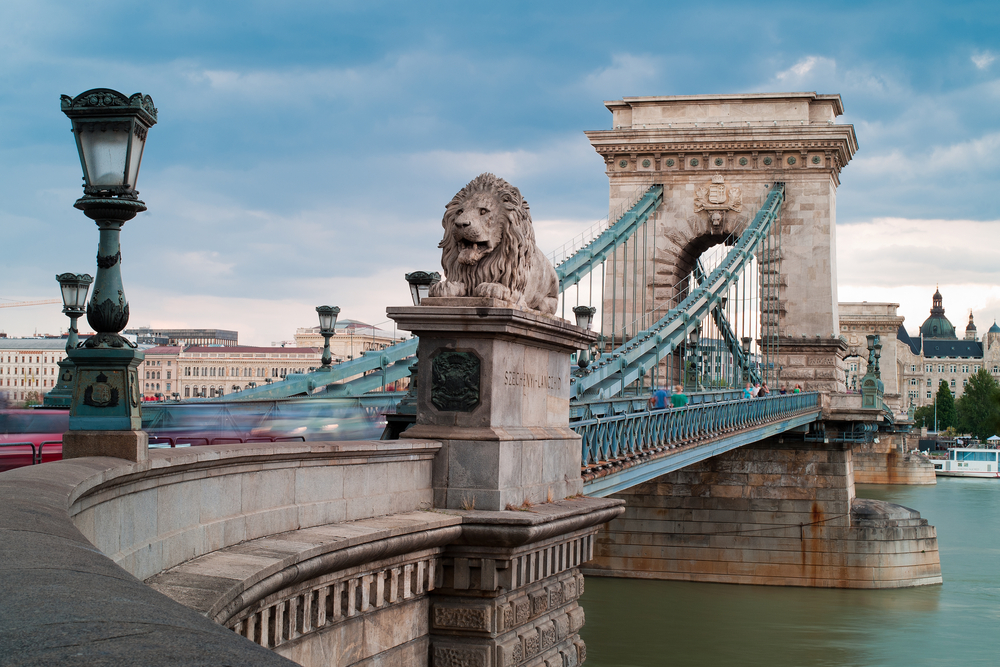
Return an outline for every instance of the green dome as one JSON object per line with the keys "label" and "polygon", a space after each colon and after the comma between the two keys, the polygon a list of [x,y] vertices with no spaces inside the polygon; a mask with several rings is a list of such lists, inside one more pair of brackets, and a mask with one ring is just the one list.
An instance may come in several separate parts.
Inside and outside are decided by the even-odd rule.
{"label": "green dome", "polygon": [[942,295],[936,290],[933,296],[933,305],[930,311],[930,316],[920,327],[920,334],[925,338],[936,338],[957,339],[954,326],[945,316],[945,312],[942,303]]}
{"label": "green dome", "polygon": [[1000,326],[997,325],[996,321],[995,321],[988,331],[988,333],[1000,333]]}

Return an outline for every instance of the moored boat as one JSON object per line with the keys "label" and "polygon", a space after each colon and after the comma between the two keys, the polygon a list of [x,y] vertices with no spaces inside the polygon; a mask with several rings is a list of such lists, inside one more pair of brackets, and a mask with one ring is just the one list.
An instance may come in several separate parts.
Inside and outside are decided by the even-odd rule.
{"label": "moored boat", "polygon": [[957,447],[948,449],[948,459],[934,460],[935,474],[939,476],[976,477],[993,478],[1000,477],[1000,469],[998,469],[998,456],[1000,450],[980,447]]}

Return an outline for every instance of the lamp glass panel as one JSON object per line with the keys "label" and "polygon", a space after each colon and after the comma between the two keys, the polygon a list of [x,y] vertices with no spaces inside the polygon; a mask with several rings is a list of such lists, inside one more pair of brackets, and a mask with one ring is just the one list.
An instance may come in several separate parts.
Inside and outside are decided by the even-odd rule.
{"label": "lamp glass panel", "polygon": [[74,283],[60,283],[60,287],[62,295],[63,305],[67,308],[75,308],[77,300],[77,285]]}
{"label": "lamp glass panel", "polygon": [[320,329],[323,331],[330,331],[333,327],[333,313],[320,313],[319,315]]}
{"label": "lamp glass panel", "polygon": [[417,289],[419,294],[419,298],[421,301],[425,298],[429,296],[429,292],[430,284],[422,284],[417,286]]}
{"label": "lamp glass panel", "polygon": [[96,121],[78,124],[79,137],[87,172],[88,181],[91,186],[120,186],[124,184],[126,159],[128,150],[129,124],[115,122],[101,123]]}
{"label": "lamp glass panel", "polygon": [[130,186],[134,189],[136,187],[137,177],[141,162],[144,147],[145,139],[140,137],[137,131],[141,129],[139,125],[135,124],[132,134],[132,141],[129,152],[129,157],[128,172],[126,184]]}
{"label": "lamp glass panel", "polygon": [[86,309],[86,304],[87,296],[89,289],[89,283],[81,283],[76,284],[75,304],[73,305],[78,309]]}

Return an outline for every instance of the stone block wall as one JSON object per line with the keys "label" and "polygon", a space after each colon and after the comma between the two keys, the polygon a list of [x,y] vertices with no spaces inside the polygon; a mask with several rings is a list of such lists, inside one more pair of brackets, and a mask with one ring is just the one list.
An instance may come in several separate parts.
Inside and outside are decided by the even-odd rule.
{"label": "stone block wall", "polygon": [[919,452],[907,452],[907,441],[916,442],[916,438],[910,440],[905,434],[891,435],[887,434],[880,437],[880,442],[854,446],[852,454],[854,465],[855,482],[859,484],[887,484],[918,485],[937,484],[933,464],[927,457]]}
{"label": "stone block wall", "polygon": [[890,588],[942,582],[935,529],[911,509],[855,499],[852,452],[848,446],[794,441],[787,437],[773,439],[735,450],[635,487],[616,496],[627,501],[626,513],[603,528],[598,536],[594,560],[584,571],[588,574],[728,583],[856,588]]}

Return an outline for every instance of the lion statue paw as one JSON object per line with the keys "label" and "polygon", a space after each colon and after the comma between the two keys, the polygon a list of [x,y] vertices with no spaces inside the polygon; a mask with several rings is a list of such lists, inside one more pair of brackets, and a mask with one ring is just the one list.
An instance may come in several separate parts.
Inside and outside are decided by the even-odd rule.
{"label": "lion statue paw", "polygon": [[429,290],[429,296],[436,297],[443,297],[464,296],[468,293],[465,284],[459,282],[445,281],[431,284]]}
{"label": "lion statue paw", "polygon": [[519,308],[528,308],[555,315],[558,298],[558,278],[552,265],[537,246],[528,205],[517,188],[490,173],[483,173],[465,186],[448,204],[442,222],[444,237],[440,244],[445,280],[431,287],[430,296],[476,296],[496,298],[514,303]]}
{"label": "lion statue paw", "polygon": [[492,298],[507,301],[513,301],[511,290],[507,287],[498,283],[481,283],[474,288],[473,292],[474,296]]}

